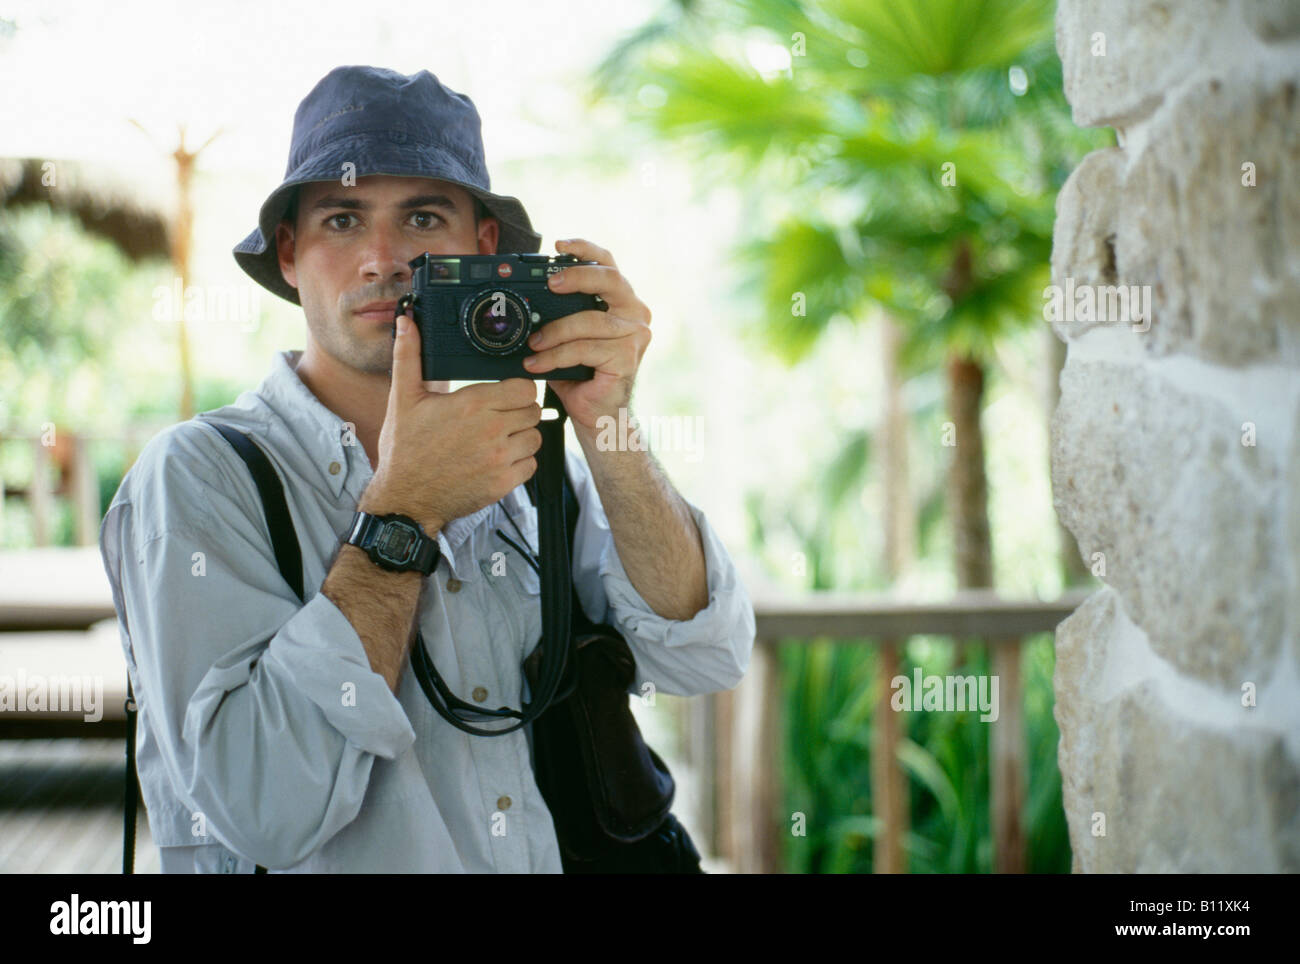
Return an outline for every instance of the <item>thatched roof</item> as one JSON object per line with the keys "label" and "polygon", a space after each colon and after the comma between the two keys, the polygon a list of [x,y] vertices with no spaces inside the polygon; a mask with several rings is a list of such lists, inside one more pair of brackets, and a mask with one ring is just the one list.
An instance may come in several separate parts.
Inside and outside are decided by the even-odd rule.
{"label": "thatched roof", "polygon": [[[0,159],[0,197],[5,207],[39,204],[74,215],[87,231],[110,241],[130,260],[138,262],[154,258],[167,258],[170,253],[170,218],[154,203],[144,201],[124,184],[106,181],[83,163],[46,158]],[[52,160],[57,173],[56,184],[51,187],[42,183],[43,175]]]}

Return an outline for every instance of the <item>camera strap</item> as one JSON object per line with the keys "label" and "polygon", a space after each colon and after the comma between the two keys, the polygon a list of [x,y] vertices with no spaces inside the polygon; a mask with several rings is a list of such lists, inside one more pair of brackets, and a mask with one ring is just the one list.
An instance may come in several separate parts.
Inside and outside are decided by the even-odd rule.
{"label": "camera strap", "polygon": [[[548,383],[545,391],[544,409],[554,409],[557,417],[539,422],[542,444],[537,457],[539,469],[525,485],[538,513],[542,619],[541,666],[532,697],[519,711],[504,707],[490,711],[458,699],[450,691],[430,659],[420,633],[412,646],[411,663],[418,683],[436,712],[456,728],[477,736],[502,736],[530,723],[564,694],[557,695],[569,668],[572,643],[572,573],[566,511],[565,486],[566,473],[564,424],[568,413]],[[467,718],[515,718],[519,722],[507,727],[492,730],[471,725]]]}

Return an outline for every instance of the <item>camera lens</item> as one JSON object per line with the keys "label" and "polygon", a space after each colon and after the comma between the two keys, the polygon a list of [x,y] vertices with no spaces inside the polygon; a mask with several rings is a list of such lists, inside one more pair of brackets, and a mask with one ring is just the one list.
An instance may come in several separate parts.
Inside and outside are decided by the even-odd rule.
{"label": "camera lens", "polygon": [[516,294],[499,289],[493,289],[481,293],[467,304],[463,322],[465,333],[473,346],[480,351],[490,354],[502,354],[512,351],[522,343],[529,329],[527,308]]}

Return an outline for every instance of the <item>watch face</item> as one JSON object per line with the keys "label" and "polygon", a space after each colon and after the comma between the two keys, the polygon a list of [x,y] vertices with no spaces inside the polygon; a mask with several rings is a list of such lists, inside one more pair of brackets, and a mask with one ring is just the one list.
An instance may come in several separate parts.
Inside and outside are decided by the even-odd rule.
{"label": "watch face", "polygon": [[385,524],[374,546],[377,553],[386,560],[395,564],[405,564],[413,559],[418,545],[418,535],[411,527],[397,520],[392,520]]}

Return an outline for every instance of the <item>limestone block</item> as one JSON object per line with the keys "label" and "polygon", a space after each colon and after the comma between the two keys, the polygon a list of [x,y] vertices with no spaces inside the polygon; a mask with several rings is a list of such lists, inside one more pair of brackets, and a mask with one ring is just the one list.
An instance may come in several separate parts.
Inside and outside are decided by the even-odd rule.
{"label": "limestone block", "polygon": [[1151,286],[1154,319],[1142,342],[1150,354],[1184,351],[1232,366],[1274,360],[1300,367],[1300,95],[1300,56],[1283,63],[1266,59],[1190,83],[1172,95],[1149,121],[1140,147],[1130,150],[1118,202],[1118,223],[1114,248],[1117,275],[1122,284]]}
{"label": "limestone block", "polygon": [[[1161,685],[1128,650],[1142,648],[1141,632],[1122,613],[1117,594],[1108,589],[1096,594],[1058,627],[1055,714],[1061,733],[1059,758],[1075,871],[1094,873],[1237,872],[1295,872],[1300,870],[1300,766],[1282,734],[1254,724],[1250,715],[1260,708],[1240,706],[1233,694],[1224,694],[1214,714],[1202,713],[1184,689]],[[1171,705],[1170,694],[1185,705]]]}
{"label": "limestone block", "polygon": [[1265,47],[1289,44],[1297,35],[1296,4],[1281,0],[1059,0],[1056,19],[1056,47],[1062,62],[1065,92],[1079,126],[1112,126],[1124,128],[1152,112],[1169,91],[1207,69],[1213,70],[1229,64],[1249,62]]}
{"label": "limestone block", "polygon": [[1178,670],[1194,678],[1229,689],[1272,669],[1281,643],[1292,571],[1300,559],[1290,558],[1285,528],[1291,497],[1284,488],[1290,449],[1286,440],[1274,439],[1270,447],[1243,446],[1240,425],[1250,417],[1217,398],[1176,387],[1144,366],[1069,359],[1061,375],[1061,399],[1052,424],[1052,476],[1057,516],[1078,540],[1085,563],[1094,565],[1094,553],[1102,553],[1105,568],[1102,578],[1122,596],[1127,611],[1149,636],[1152,648]]}
{"label": "limestone block", "polygon": [[[1071,174],[1057,195],[1051,262],[1052,284],[1063,289],[1070,277],[1077,284],[1104,286],[1117,284],[1117,277],[1114,244],[1118,227],[1125,159],[1122,149],[1111,147],[1089,153]],[[1059,320],[1051,322],[1058,335],[1064,339],[1078,336],[1093,325],[1086,323],[1073,323]]]}

